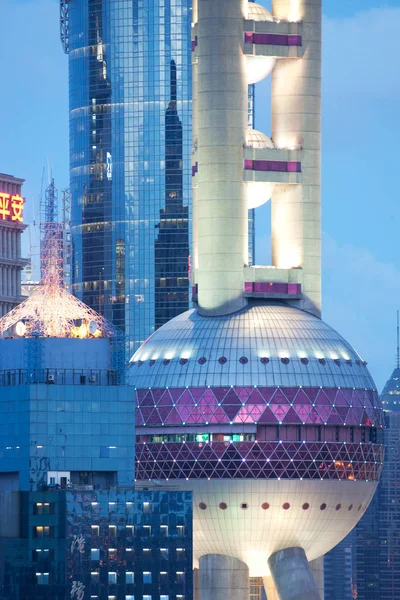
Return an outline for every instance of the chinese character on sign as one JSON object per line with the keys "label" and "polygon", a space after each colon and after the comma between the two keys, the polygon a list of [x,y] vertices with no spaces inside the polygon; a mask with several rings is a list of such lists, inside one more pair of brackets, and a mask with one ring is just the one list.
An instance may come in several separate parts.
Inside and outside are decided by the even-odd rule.
{"label": "chinese character on sign", "polygon": [[10,202],[10,195],[5,193],[0,192],[0,216],[3,221],[8,219],[7,218],[11,213],[9,208]]}
{"label": "chinese character on sign", "polygon": [[18,195],[14,195],[11,199],[12,215],[12,221],[24,222],[23,221],[22,213],[23,211],[23,207],[24,201],[22,197]]}
{"label": "chinese character on sign", "polygon": [[82,534],[78,535],[80,536],[74,535],[71,545],[71,551],[72,555],[76,548],[82,555],[84,553],[85,541],[85,540]]}
{"label": "chinese character on sign", "polygon": [[81,582],[73,581],[72,583],[72,587],[70,595],[71,599],[77,598],[75,599],[77,600],[83,600],[84,596],[84,591],[85,587]]}
{"label": "chinese character on sign", "polygon": [[0,220],[7,221],[23,222],[23,217],[24,199],[17,194],[12,196],[4,192],[0,192]]}

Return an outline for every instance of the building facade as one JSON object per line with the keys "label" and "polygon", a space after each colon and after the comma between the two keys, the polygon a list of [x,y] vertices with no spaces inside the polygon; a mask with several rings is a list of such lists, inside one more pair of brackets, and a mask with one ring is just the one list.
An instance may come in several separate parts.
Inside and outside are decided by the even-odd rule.
{"label": "building facade", "polygon": [[23,231],[28,227],[24,223],[23,211],[25,202],[21,191],[24,180],[13,176],[0,173],[0,318],[20,303],[23,299],[21,292],[21,271],[29,262],[21,257],[21,239]]}

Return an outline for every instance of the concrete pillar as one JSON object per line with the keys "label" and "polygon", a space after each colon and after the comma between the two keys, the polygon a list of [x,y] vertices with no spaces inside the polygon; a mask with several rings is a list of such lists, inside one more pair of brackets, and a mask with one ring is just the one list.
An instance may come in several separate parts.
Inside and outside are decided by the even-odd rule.
{"label": "concrete pillar", "polygon": [[193,600],[200,600],[199,580],[200,580],[199,574],[199,570],[200,569],[196,568],[193,571]]}
{"label": "concrete pillar", "polygon": [[245,57],[243,53],[243,21],[247,0],[198,0],[197,45],[198,65],[198,172],[196,178],[198,182],[198,205],[197,212],[198,234],[198,254],[199,264],[195,279],[199,287],[199,313],[206,315],[217,315],[230,314],[245,306],[246,300],[243,295],[243,266],[247,261],[247,206],[243,178],[243,149],[247,127],[247,96],[248,92]]}
{"label": "concrete pillar", "polygon": [[302,175],[303,183],[299,185],[277,185],[272,198],[272,264],[278,267],[303,267],[303,288],[304,298],[299,304],[301,308],[320,316],[321,306],[321,249],[320,184],[321,138],[321,0],[272,0],[272,12],[274,17],[281,20],[303,21],[302,43],[304,51],[304,58],[278,60],[272,75],[272,138],[278,148],[302,147]]}
{"label": "concrete pillar", "polygon": [[276,552],[268,559],[268,563],[277,592],[280,600],[321,600],[312,572],[305,553],[303,549],[298,546],[293,548],[289,548]]}
{"label": "concrete pillar", "polygon": [[265,593],[266,591],[267,600],[279,600],[275,585],[273,581],[272,577],[265,577],[263,578]]}
{"label": "concrete pillar", "polygon": [[199,564],[200,576],[199,581],[200,595],[199,600],[249,600],[249,570],[246,564],[238,559],[232,557],[221,555],[206,555],[200,558]]}
{"label": "concrete pillar", "polygon": [[324,600],[324,556],[314,560],[309,563],[314,577],[321,600]]}

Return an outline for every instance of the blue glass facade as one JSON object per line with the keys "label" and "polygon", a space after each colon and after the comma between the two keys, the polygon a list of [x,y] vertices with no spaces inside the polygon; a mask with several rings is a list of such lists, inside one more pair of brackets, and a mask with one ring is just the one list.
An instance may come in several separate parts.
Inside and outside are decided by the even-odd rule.
{"label": "blue glass facade", "polygon": [[190,492],[85,491],[76,489],[72,491],[15,492],[11,500],[9,493],[0,493],[3,510],[0,519],[2,534],[0,541],[0,597],[4,600],[90,600],[193,600],[192,563],[192,498]]}
{"label": "blue glass facade", "polygon": [[72,0],[68,3],[69,23],[70,132],[70,184],[72,196],[73,289],[75,294],[126,332],[131,353],[163,322],[188,308],[189,229],[191,186],[191,3],[187,0]]}

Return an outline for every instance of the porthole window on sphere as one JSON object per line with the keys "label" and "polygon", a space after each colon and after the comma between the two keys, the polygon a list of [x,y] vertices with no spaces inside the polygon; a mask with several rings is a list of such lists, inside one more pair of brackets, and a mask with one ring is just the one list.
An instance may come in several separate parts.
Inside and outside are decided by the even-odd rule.
{"label": "porthole window on sphere", "polygon": [[360,504],[358,508],[358,511],[360,511],[362,507],[362,504]]}
{"label": "porthole window on sphere", "polygon": [[206,510],[207,506],[204,502],[200,502],[199,504],[199,508],[202,510]]}
{"label": "porthole window on sphere", "polygon": [[308,510],[310,506],[309,503],[304,503],[302,506],[303,510]]}
{"label": "porthole window on sphere", "polygon": [[189,361],[185,358],[181,358],[179,362],[180,362],[181,365],[184,365]]}
{"label": "porthole window on sphere", "polygon": [[353,504],[351,504],[350,506],[349,504],[348,511],[351,511],[353,508]]}
{"label": "porthole window on sphere", "polygon": [[290,504],[287,502],[283,504],[282,507],[284,510],[288,510],[290,508]]}
{"label": "porthole window on sphere", "polygon": [[289,358],[285,357],[283,358],[281,358],[281,362],[286,365],[289,364]]}
{"label": "porthole window on sphere", "polygon": [[248,361],[247,357],[244,357],[244,356],[240,358],[239,361],[241,364],[245,364],[249,362]]}
{"label": "porthole window on sphere", "polygon": [[141,367],[143,363],[143,361],[139,360],[138,363],[138,367]]}
{"label": "porthole window on sphere", "polygon": [[334,359],[334,363],[338,366],[342,365],[341,364],[340,360],[338,359]]}
{"label": "porthole window on sphere", "polygon": [[337,512],[338,511],[341,509],[341,504],[337,504],[335,508]]}
{"label": "porthole window on sphere", "polygon": [[198,359],[198,363],[202,365],[206,363],[207,361],[208,360],[204,357],[202,357]]}
{"label": "porthole window on sphere", "polygon": [[306,357],[300,359],[302,364],[307,365],[309,362],[308,358],[304,358]]}
{"label": "porthole window on sphere", "polygon": [[245,510],[248,508],[248,504],[246,503],[241,503],[241,507],[244,511]]}
{"label": "porthole window on sphere", "polygon": [[320,510],[325,510],[327,507],[327,505],[328,504],[324,503],[320,505]]}
{"label": "porthole window on sphere", "polygon": [[264,510],[268,510],[270,507],[269,503],[265,502],[262,505],[262,509]]}
{"label": "porthole window on sphere", "polygon": [[150,359],[149,365],[152,366],[155,364],[156,360],[152,359],[151,361]]}
{"label": "porthole window on sphere", "polygon": [[222,510],[226,510],[227,508],[227,504],[223,502],[222,501],[219,505],[219,508]]}
{"label": "porthole window on sphere", "polygon": [[321,365],[325,365],[326,364],[326,360],[324,358],[320,358],[319,360],[318,358],[318,361]]}
{"label": "porthole window on sphere", "polygon": [[263,357],[260,359],[261,363],[265,365],[269,363],[269,358],[265,357]]}
{"label": "porthole window on sphere", "polygon": [[225,357],[220,357],[218,360],[219,364],[225,364],[227,362],[227,358]]}
{"label": "porthole window on sphere", "polygon": [[163,362],[164,365],[168,365],[170,362],[170,360],[168,359],[164,359]]}

